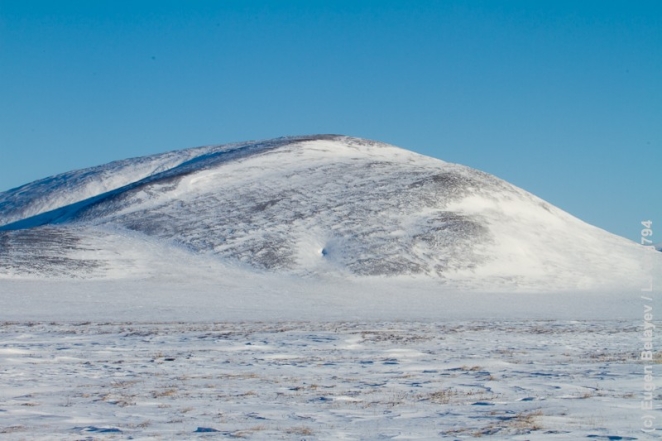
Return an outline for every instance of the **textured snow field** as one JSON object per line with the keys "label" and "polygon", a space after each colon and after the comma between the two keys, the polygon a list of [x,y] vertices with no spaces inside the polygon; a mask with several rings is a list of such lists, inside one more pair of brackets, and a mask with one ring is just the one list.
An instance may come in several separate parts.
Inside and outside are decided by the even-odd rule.
{"label": "textured snow field", "polygon": [[[393,321],[311,322],[307,321],[196,323],[1,322],[0,329],[0,438],[4,440],[217,439],[241,438],[261,440],[460,439],[472,438],[526,440],[616,440],[657,439],[642,432],[643,368],[639,360],[641,324],[634,320]],[[658,409],[654,411],[659,422],[662,418]]]}

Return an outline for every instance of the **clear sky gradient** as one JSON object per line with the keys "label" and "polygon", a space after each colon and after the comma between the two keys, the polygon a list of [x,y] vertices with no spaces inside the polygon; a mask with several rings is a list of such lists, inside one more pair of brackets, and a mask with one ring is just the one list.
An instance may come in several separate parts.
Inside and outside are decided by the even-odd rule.
{"label": "clear sky gradient", "polygon": [[384,141],[434,157],[487,171],[527,190],[594,225],[638,242],[641,220],[653,219],[654,240],[662,242],[662,1],[201,1],[59,1],[0,0],[0,192],[50,175],[121,159],[195,146],[300,134],[338,133]]}

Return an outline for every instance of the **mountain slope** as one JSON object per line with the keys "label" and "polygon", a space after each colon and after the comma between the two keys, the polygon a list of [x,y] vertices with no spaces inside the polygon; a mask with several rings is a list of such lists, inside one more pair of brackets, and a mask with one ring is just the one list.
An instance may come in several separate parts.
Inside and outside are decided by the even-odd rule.
{"label": "mountain slope", "polygon": [[267,271],[284,275],[353,278],[394,276],[432,279],[463,288],[592,289],[634,286],[650,264],[658,272],[661,259],[636,244],[591,226],[507,182],[474,169],[433,159],[385,144],[341,136],[326,135],[271,140],[194,149],[115,163],[51,178],[2,194],[0,277],[82,277],[86,278],[171,277],[175,274],[199,274],[201,267],[209,266],[208,278],[221,277],[233,267],[250,274]]}

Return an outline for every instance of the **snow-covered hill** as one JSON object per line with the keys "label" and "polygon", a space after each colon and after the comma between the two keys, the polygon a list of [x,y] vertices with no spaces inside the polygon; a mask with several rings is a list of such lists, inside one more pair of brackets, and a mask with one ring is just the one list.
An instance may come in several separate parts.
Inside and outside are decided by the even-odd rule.
{"label": "snow-covered hill", "polygon": [[382,143],[341,136],[323,135],[198,148],[123,161],[49,178],[0,194],[0,278],[154,278],[158,279],[187,278],[227,279],[229,273],[250,276],[264,273],[329,280],[403,278],[415,281],[434,280],[463,289],[501,289],[562,290],[630,287],[639,284],[644,274],[662,269],[662,255],[585,223],[529,193],[491,175],[461,165],[451,164]]}

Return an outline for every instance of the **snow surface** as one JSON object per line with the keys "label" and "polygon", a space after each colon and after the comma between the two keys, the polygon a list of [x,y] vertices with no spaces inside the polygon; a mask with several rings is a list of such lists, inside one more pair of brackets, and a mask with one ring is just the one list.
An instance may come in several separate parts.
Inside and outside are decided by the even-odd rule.
{"label": "snow surface", "polygon": [[[380,143],[338,136],[289,138],[194,149],[119,162],[43,180],[0,195],[0,381],[0,438],[10,440],[215,439],[370,440],[374,439],[635,440],[659,439],[659,433],[642,433],[643,364],[639,359],[645,304],[657,318],[662,280],[662,255],[587,224],[520,189],[484,172],[426,157]],[[661,361],[655,338],[655,377]],[[662,421],[656,391],[655,425]]]}
{"label": "snow surface", "polygon": [[145,157],[129,159],[113,162],[106,165],[70,172],[33,182],[0,194],[0,225],[11,223],[24,218],[29,217],[87,199],[93,196],[123,187],[131,183],[175,167],[195,157],[208,152],[211,148],[197,148],[177,151]]}
{"label": "snow surface", "polygon": [[[0,357],[0,431],[3,439],[141,440],[156,439],[353,440],[413,440],[482,438],[512,440],[639,440],[660,438],[641,432],[642,366],[637,360],[638,329],[629,322],[615,321],[530,321],[484,322],[270,322],[186,324],[132,323],[3,323]],[[649,413],[661,418],[658,409]]]}
{"label": "snow surface", "polygon": [[125,161],[52,178],[0,195],[9,207],[0,230],[0,278],[90,278],[95,279],[185,277],[203,267],[211,269],[206,276],[225,281],[237,267],[245,270],[244,278],[265,272],[333,280],[357,278],[408,277],[413,283],[432,278],[450,289],[473,290],[514,289],[532,291],[631,289],[640,285],[642,274],[662,275],[662,255],[587,224],[515,186],[480,171],[430,158],[388,145],[360,139],[328,135],[274,140],[186,150],[159,156]]}

